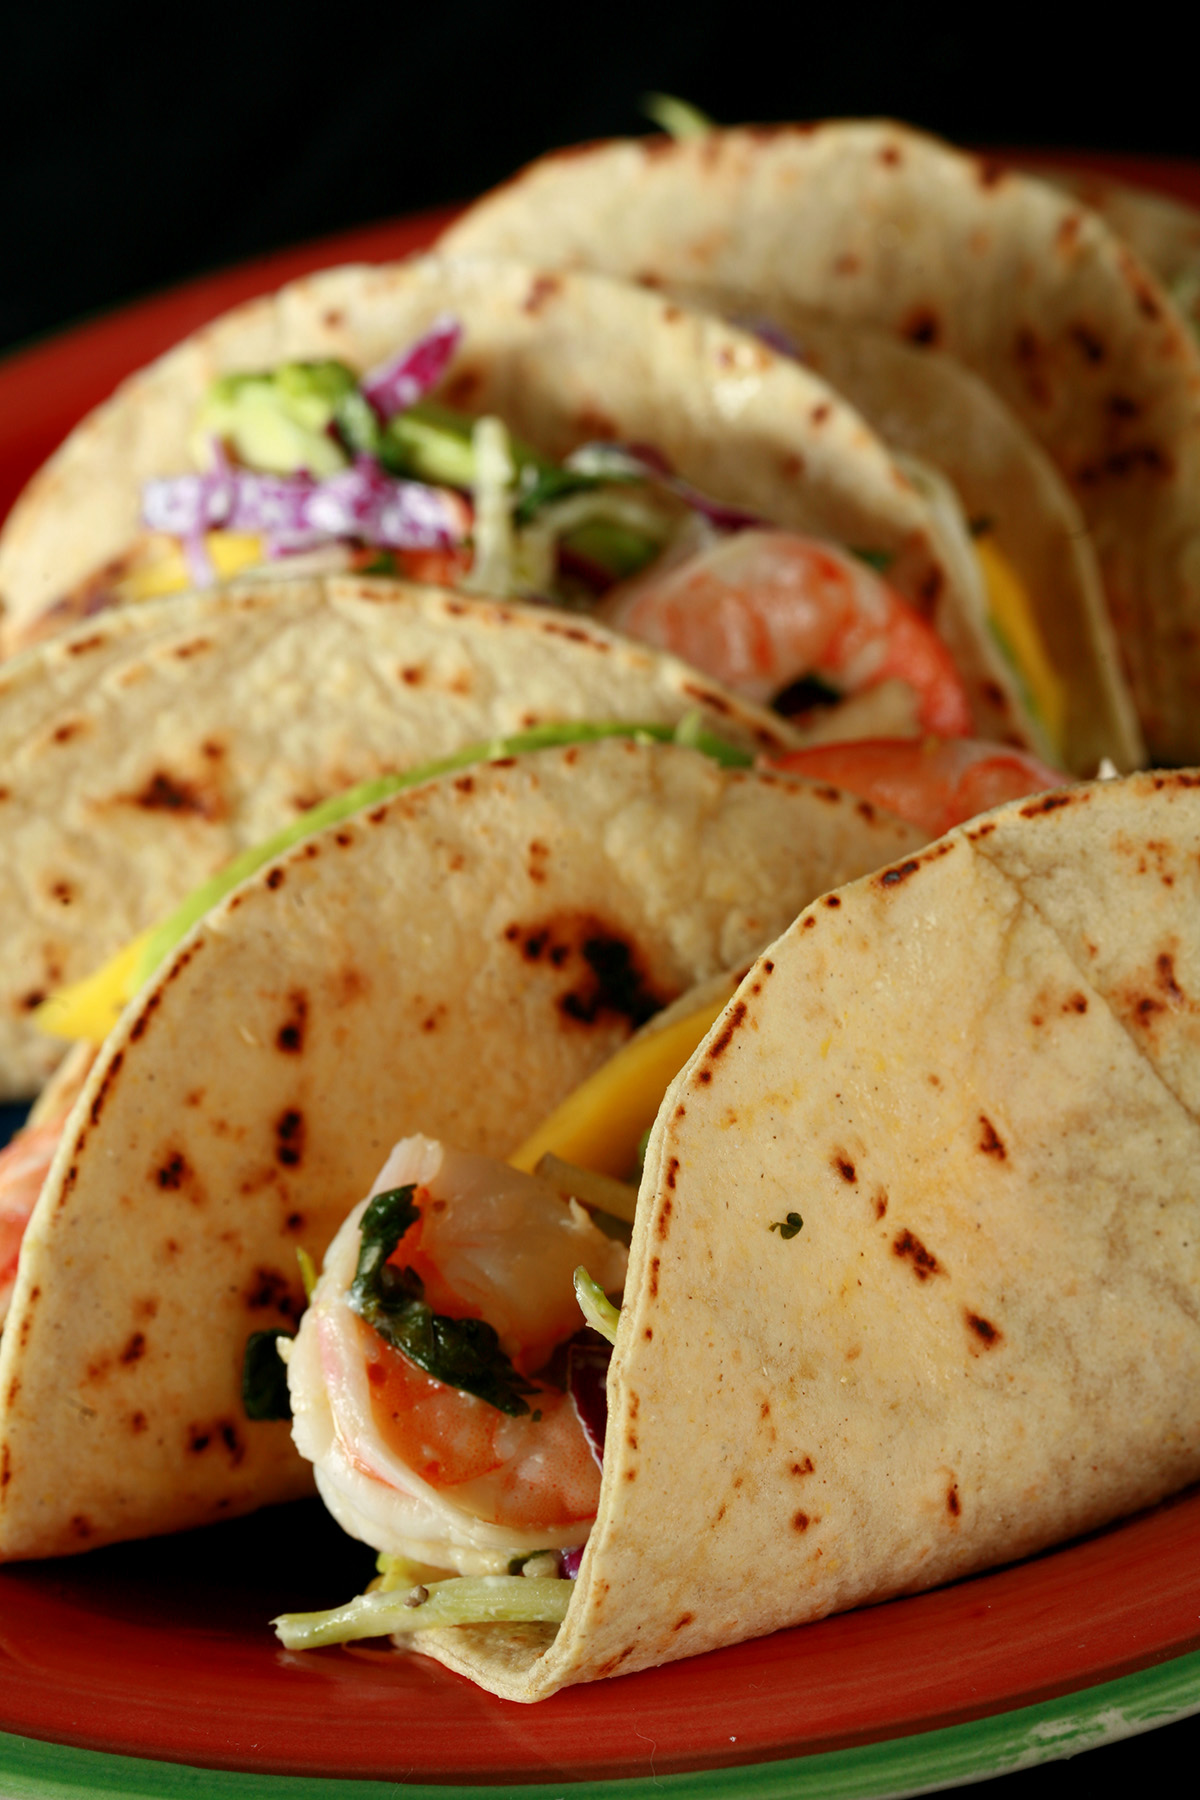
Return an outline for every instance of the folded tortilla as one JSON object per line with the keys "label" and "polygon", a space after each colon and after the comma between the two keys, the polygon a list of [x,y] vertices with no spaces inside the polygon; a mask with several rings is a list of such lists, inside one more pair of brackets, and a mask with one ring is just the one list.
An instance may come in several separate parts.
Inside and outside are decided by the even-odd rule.
{"label": "folded tortilla", "polygon": [[80,425],[24,491],[0,535],[0,590],[9,649],[48,607],[127,552],[138,534],[142,483],[193,468],[192,443],[198,410],[214,376],[268,369],[290,359],[335,358],[364,373],[415,341],[449,313],[462,324],[463,338],[434,397],[471,414],[496,414],[521,438],[555,460],[598,438],[652,446],[680,476],[707,494],[777,525],[879,556],[895,589],[930,619],[947,642],[968,687],[978,736],[1043,746],[1032,731],[1007,665],[988,636],[978,575],[959,527],[950,528],[863,419],[818,378],[746,334],[662,298],[597,275],[550,273],[510,263],[422,258],[394,266],[329,269],[230,312],[133,377]]}
{"label": "folded tortilla", "polygon": [[728,771],[691,748],[624,739],[577,745],[484,765],[410,789],[309,839],[252,877],[201,921],[123,1015],[83,1085],[25,1236],[14,1297],[0,1346],[0,1558],[37,1557],[197,1525],[311,1489],[285,1423],[249,1423],[242,1412],[239,1371],[248,1333],[294,1321],[303,1303],[296,1247],[318,1257],[399,1136],[420,1129],[495,1155],[511,1149],[650,1013],[696,981],[749,957],[817,893],[915,848],[919,832],[834,789],[781,775]]}
{"label": "folded tortilla", "polygon": [[545,158],[467,213],[442,241],[452,254],[526,255],[546,264],[594,267],[692,296],[709,285],[749,292],[769,318],[777,301],[873,326],[917,347],[947,352],[983,376],[1045,448],[1070,486],[1095,541],[1110,612],[1146,739],[1155,758],[1182,763],[1200,750],[1200,352],[1151,272],[1096,214],[1052,187],[888,121],[835,122],[715,131],[676,142],[652,139],[607,143]]}
{"label": "folded tortilla", "polygon": [[414,1632],[413,1645],[510,1700],[537,1700],[565,1684],[632,1671],[947,1581],[1023,1556],[1151,1504],[1200,1475],[1200,1237],[1192,1171],[1200,1154],[1200,775],[1183,773],[1088,785],[1004,807],[809,907],[757,963],[666,1095],[650,1141],[613,1361],[600,1509],[563,1624]]}
{"label": "folded tortilla", "polygon": [[62,1043],[36,1030],[29,1015],[52,988],[83,977],[235,856],[347,786],[539,724],[570,719],[674,723],[695,710],[706,727],[751,751],[784,748],[797,741],[784,721],[741,700],[675,660],[616,636],[597,623],[525,605],[471,599],[402,583],[345,576],[235,583],[230,588],[111,611],[0,666],[0,1097],[32,1094],[62,1054]]}

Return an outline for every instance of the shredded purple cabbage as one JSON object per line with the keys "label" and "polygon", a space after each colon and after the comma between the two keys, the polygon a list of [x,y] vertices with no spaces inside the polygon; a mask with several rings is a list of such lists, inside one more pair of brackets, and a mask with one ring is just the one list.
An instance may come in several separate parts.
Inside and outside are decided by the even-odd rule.
{"label": "shredded purple cabbage", "polygon": [[571,1403],[596,1462],[602,1468],[606,1433],[607,1413],[606,1379],[611,1355],[611,1346],[593,1338],[580,1336],[570,1342],[567,1357],[567,1390]]}
{"label": "shredded purple cabbage", "polygon": [[564,1578],[573,1580],[577,1579],[584,1552],[586,1545],[581,1545],[559,1551],[559,1558],[561,1573]]}
{"label": "shredded purple cabbage", "polygon": [[451,490],[388,477],[373,458],[360,457],[353,466],[319,482],[307,474],[275,475],[232,467],[219,444],[214,446],[214,468],[204,475],[186,475],[147,482],[143,490],[143,523],[149,528],[181,538],[191,574],[199,586],[212,582],[214,574],[204,546],[204,532],[218,528],[263,536],[270,556],[288,555],[336,538],[352,538],[376,547],[398,549],[448,549],[463,542],[470,529],[470,511],[463,499]]}
{"label": "shredded purple cabbage", "polygon": [[449,363],[462,336],[462,324],[450,314],[442,314],[417,342],[367,374],[360,383],[360,390],[384,423],[421,399],[437,384]]}

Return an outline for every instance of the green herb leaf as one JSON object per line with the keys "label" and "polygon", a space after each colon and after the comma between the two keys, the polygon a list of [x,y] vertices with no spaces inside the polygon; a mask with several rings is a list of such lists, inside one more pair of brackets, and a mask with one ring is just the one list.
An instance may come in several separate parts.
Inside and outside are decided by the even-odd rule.
{"label": "green herb leaf", "polygon": [[348,1294],[348,1304],[384,1341],[437,1380],[475,1396],[512,1417],[530,1412],[524,1396],[539,1391],[519,1375],[501,1348],[494,1328],[478,1318],[454,1319],[434,1313],[424,1297],[424,1284],[415,1270],[389,1262],[404,1234],[421,1214],[413,1202],[414,1184],[376,1194],[367,1206],[361,1222],[361,1245],[355,1277]]}
{"label": "green herb leaf", "polygon": [[277,1348],[279,1338],[291,1338],[293,1334],[281,1329],[270,1329],[253,1333],[248,1337],[243,1355],[242,1376],[242,1399],[244,1414],[253,1421],[290,1419],[292,1411],[285,1367]]}
{"label": "green herb leaf", "polygon": [[895,553],[886,550],[861,547],[851,547],[851,554],[879,574],[886,574],[895,560]]}
{"label": "green herb leaf", "polygon": [[785,1220],[772,1222],[768,1228],[772,1231],[778,1231],[782,1239],[791,1239],[799,1233],[803,1226],[802,1216],[797,1212],[792,1211],[787,1214]]}

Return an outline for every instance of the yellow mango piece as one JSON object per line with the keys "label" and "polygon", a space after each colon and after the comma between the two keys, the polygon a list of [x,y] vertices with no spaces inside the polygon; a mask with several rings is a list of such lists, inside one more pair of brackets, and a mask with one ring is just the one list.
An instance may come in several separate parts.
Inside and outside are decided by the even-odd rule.
{"label": "yellow mango piece", "polygon": [[[122,598],[130,602],[143,601],[185,591],[195,585],[181,545],[173,544],[162,555],[130,571],[119,584]],[[205,535],[205,546],[219,579],[227,579],[245,568],[259,564],[264,560],[263,542],[258,535],[213,531]]]}
{"label": "yellow mango piece", "polygon": [[710,1005],[631,1041],[565,1099],[508,1159],[512,1166],[530,1173],[547,1152],[582,1167],[625,1180],[636,1165],[641,1138],[655,1119],[667,1087],[723,1009],[728,997],[724,993]]}
{"label": "yellow mango piece", "polygon": [[1064,684],[1052,666],[1039,629],[1030,595],[1009,561],[987,534],[975,540],[974,548],[985,579],[991,619],[1014,660],[1040,718],[1056,750],[1061,753],[1066,719],[1066,697]]}
{"label": "yellow mango piece", "polygon": [[85,1041],[101,1045],[126,1005],[141,984],[143,957],[151,932],[147,931],[128,943],[123,950],[86,978],[55,991],[33,1012],[32,1017],[38,1028],[53,1036]]}

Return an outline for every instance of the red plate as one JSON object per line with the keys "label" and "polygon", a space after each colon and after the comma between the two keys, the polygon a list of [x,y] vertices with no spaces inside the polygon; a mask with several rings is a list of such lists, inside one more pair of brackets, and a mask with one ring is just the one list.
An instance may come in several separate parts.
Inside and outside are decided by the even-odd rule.
{"label": "red plate", "polygon": [[[682,1795],[872,1794],[912,1792],[1017,1768],[1200,1709],[1200,1493],[1194,1491],[1150,1513],[1015,1568],[658,1670],[565,1692],[532,1709],[507,1705],[416,1656],[365,1648],[295,1655],[279,1650],[266,1622],[275,1612],[331,1605],[362,1587],[370,1556],[344,1538],[314,1502],[199,1532],[0,1572],[0,1733],[3,1792],[171,1795],[197,1792],[185,1764],[248,1773],[205,1781],[205,1795],[370,1794],[354,1781],[430,1784],[616,1783],[623,1800],[655,1793],[666,1775]],[[451,215],[441,212],[346,234],[193,282],[22,352],[0,367],[0,512],[72,424],[131,371],[228,307],[330,261],[394,259],[428,244]],[[1044,156],[1142,182],[1200,204],[1200,167],[1145,158]]]}

